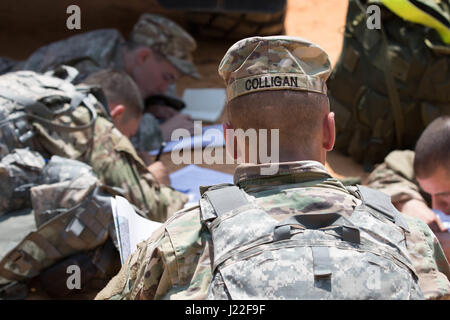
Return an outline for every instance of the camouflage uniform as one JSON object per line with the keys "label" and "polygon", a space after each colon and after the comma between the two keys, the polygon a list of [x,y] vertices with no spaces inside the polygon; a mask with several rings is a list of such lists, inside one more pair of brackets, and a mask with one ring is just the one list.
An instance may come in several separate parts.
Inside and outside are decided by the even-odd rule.
{"label": "camouflage uniform", "polygon": [[129,140],[116,129],[112,123],[105,118],[100,116],[95,123],[95,130],[93,146],[86,162],[92,166],[95,173],[104,184],[119,187],[125,190],[125,193],[128,200],[140,208],[146,214],[148,218],[154,221],[163,222],[173,213],[183,207],[187,200],[186,196],[168,187],[161,185],[155,181]]}
{"label": "camouflage uniform", "polygon": [[[417,231],[410,234],[410,244],[415,244],[408,248],[416,269],[420,276],[419,280],[424,292],[431,298],[440,297],[450,294],[450,268],[447,260],[437,238],[425,222],[408,216],[404,217],[408,219],[408,223],[411,228]],[[425,202],[431,208],[431,203],[429,195],[422,190],[415,178],[413,165],[414,157],[414,151],[408,150],[397,150],[390,153],[382,164],[378,165],[368,178],[367,184],[371,187],[382,191],[390,196],[393,203],[398,203],[414,199]]]}
{"label": "camouflage uniform", "polygon": [[[212,278],[210,254],[213,248],[210,234],[200,221],[200,210],[197,206],[187,210],[181,211],[166,222],[164,226],[153,234],[151,238],[139,245],[137,251],[129,257],[121,270],[97,296],[96,299],[205,299]],[[351,214],[360,201],[348,192],[340,182],[329,175],[323,165],[314,161],[303,161],[285,165],[278,175],[273,176],[269,182],[262,176],[254,176],[258,166],[250,165],[237,167],[234,179],[253,199],[275,219],[281,220],[298,212],[311,214],[329,212],[330,210]],[[442,251],[427,225],[414,218],[408,218],[408,225],[411,229],[409,252],[417,256],[414,266],[419,274],[419,279],[429,280],[427,267],[435,265],[436,252]],[[426,280],[421,286],[427,298],[442,297],[442,292],[450,293],[443,280],[440,287],[428,288]],[[440,272],[441,277],[446,277]]]}
{"label": "camouflage uniform", "polygon": [[[6,71],[29,70],[42,73],[62,65],[74,66],[80,73],[74,81],[76,83],[81,81],[91,74],[104,69],[113,69],[124,71],[123,52],[125,40],[119,31],[114,29],[101,29],[76,35],[50,44],[42,47],[35,52],[25,61],[17,63],[11,70],[12,61],[5,59],[0,59],[0,75],[2,70]],[[181,73],[195,78],[199,77],[191,54],[196,48],[196,42],[185,30],[169,19],[153,14],[143,14],[134,27],[129,40],[133,44],[148,46],[167,58]],[[152,120],[151,116],[144,116],[145,120],[141,124],[135,139],[150,141],[146,143],[137,141],[134,145],[139,151],[148,151],[159,146],[162,141],[161,136],[161,131],[157,122]],[[145,126],[150,126],[149,130]],[[152,147],[143,149],[145,147]]]}
{"label": "camouflage uniform", "polygon": [[[37,275],[46,268],[61,263],[73,264],[72,255],[77,254],[79,259],[85,259],[92,254],[94,260],[99,259],[97,267],[103,272],[115,265],[117,254],[112,243],[102,246],[110,235],[114,241],[115,235],[110,208],[109,196],[120,193],[141,210],[151,220],[163,222],[172,214],[181,208],[187,200],[187,196],[157,183],[135,151],[129,140],[115,128],[105,108],[96,100],[89,89],[83,86],[76,87],[60,79],[27,71],[21,71],[0,76],[0,86],[4,96],[0,97],[3,115],[14,128],[17,124],[12,118],[18,115],[16,111],[25,109],[41,98],[41,110],[47,110],[48,96],[52,97],[51,107],[55,109],[68,107],[67,98],[71,96],[71,103],[78,102],[75,93],[90,92],[83,100],[84,106],[95,108],[95,112],[74,104],[72,112],[48,119],[46,125],[31,118],[27,122],[34,134],[30,148],[40,153],[22,149],[11,141],[10,131],[0,131],[1,155],[8,153],[0,160],[0,175],[5,182],[0,192],[0,215],[5,212],[1,226],[7,230],[0,244],[4,251],[0,252],[0,295],[2,295],[2,285],[7,285],[11,280],[25,281]],[[10,211],[26,208],[33,208],[32,220],[22,221],[24,214]],[[67,127],[84,126],[94,124],[82,130],[73,131],[57,130],[55,126],[64,123]],[[49,158],[53,155],[60,155],[66,157],[60,162],[52,156],[51,174],[49,164],[45,168],[43,156]],[[102,202],[91,201],[96,194],[94,187],[102,188],[104,193]],[[72,220],[76,214],[82,223]],[[5,92],[15,93],[7,99]],[[80,160],[92,166],[87,166],[74,160]],[[26,209],[26,216],[30,217],[30,210]],[[21,229],[10,228],[21,224]],[[59,288],[64,288],[65,283],[59,283]],[[80,205],[82,200],[90,206]],[[52,271],[48,270],[47,275],[51,278]],[[121,192],[110,187],[120,187]],[[69,228],[69,224],[75,226],[73,230]],[[64,274],[65,268],[59,268]],[[10,237],[11,231],[15,237]]]}
{"label": "camouflage uniform", "polygon": [[[30,140],[37,142],[29,147],[33,150],[39,152],[46,157],[56,155],[85,162],[90,165],[101,182],[110,186],[122,188],[127,199],[139,208],[151,220],[163,222],[173,213],[181,208],[187,200],[186,196],[168,187],[159,185],[153,178],[143,162],[137,155],[130,141],[115,128],[109,115],[105,108],[90,95],[90,101],[95,107],[98,116],[93,125],[93,133],[91,129],[72,132],[56,131],[36,121],[32,121],[32,129],[36,137]],[[62,98],[73,93],[76,89],[72,84],[57,78],[38,74],[28,71],[20,71],[13,73],[9,73],[0,77],[0,87],[5,91],[14,92],[24,98],[34,101],[47,95],[52,96],[59,102],[64,106],[64,102],[56,99],[58,97]],[[67,124],[71,126],[89,124],[91,120],[91,115],[87,108],[78,107],[71,113],[55,118],[54,122]],[[23,107],[20,103],[0,96],[0,105],[6,110]],[[35,165],[14,160],[21,168],[28,169],[26,176],[30,181]],[[8,199],[8,195],[1,192],[0,199]],[[15,146],[9,146],[10,152]],[[83,86],[77,88],[82,91]],[[11,180],[11,185],[16,184]],[[5,171],[0,168],[0,172]]]}
{"label": "camouflage uniform", "polygon": [[[53,69],[63,64],[75,67],[80,73],[76,80],[81,81],[92,73],[104,69],[115,69],[124,71],[123,56],[122,51],[125,41],[120,32],[114,29],[102,29],[76,35],[50,44],[42,47],[35,52],[26,60],[15,65],[13,71],[22,70],[29,70],[41,73]],[[164,56],[184,74],[194,77],[198,77],[198,73],[192,62],[191,52],[196,49],[196,42],[187,32],[173,22],[161,16],[150,14],[143,14],[135,25],[130,37],[129,41],[135,44],[150,47]]]}
{"label": "camouflage uniform", "polygon": [[421,189],[415,178],[413,165],[414,157],[414,151],[407,150],[398,151],[393,151],[387,156],[382,164],[378,165],[368,178],[367,184],[371,187],[382,191],[390,196],[393,203],[402,202],[413,199],[426,202],[429,207],[431,204],[429,196]]}
{"label": "camouflage uniform", "polygon": [[54,69],[61,65],[67,65],[75,67],[80,72],[74,82],[79,82],[92,73],[105,69],[115,69],[124,71],[123,58],[121,50],[125,40],[119,31],[114,29],[102,29],[84,33],[78,34],[63,40],[51,43],[38,49],[25,61],[18,63],[14,66],[13,71],[24,70],[29,70],[41,73]]}
{"label": "camouflage uniform", "polygon": [[[96,299],[204,299],[210,296],[210,285],[218,279],[213,277],[212,269],[216,264],[216,247],[227,245],[222,238],[215,238],[213,243],[212,227],[207,223],[207,217],[213,215],[216,207],[206,205],[203,198],[198,206],[180,211],[170,219],[146,241],[142,242],[135,253],[128,258],[118,275],[97,295]],[[255,37],[240,41],[230,48],[219,66],[219,72],[227,82],[227,95],[229,100],[246,93],[264,90],[303,90],[326,93],[324,82],[331,69],[328,58],[321,48],[302,39],[286,37]],[[276,221],[284,221],[298,213],[309,217],[333,212],[349,216],[363,203],[354,193],[345,188],[343,184],[329,174],[323,165],[316,161],[298,161],[278,164],[278,173],[269,176],[264,175],[263,168],[267,168],[267,164],[247,164],[238,166],[234,176],[234,184],[245,192],[247,200],[254,203]],[[251,213],[250,209],[241,209],[228,211],[218,223]],[[259,236],[258,230],[266,227],[258,221],[250,221],[251,229]],[[246,278],[245,272],[254,271],[237,267],[234,271],[240,273],[244,272],[240,279]],[[336,269],[351,269],[354,263],[348,263]],[[353,286],[353,282],[339,282],[340,286]],[[266,292],[263,288],[257,290],[257,284],[252,284],[253,291]],[[340,288],[343,293],[354,292],[349,288]],[[276,296],[272,292],[262,297],[267,299]],[[277,290],[284,285],[277,282],[273,287]],[[421,294],[413,293],[409,298],[420,298]],[[288,263],[283,265],[285,271],[293,266]],[[243,287],[240,281],[232,284]],[[417,289],[417,281],[411,285]],[[265,274],[264,283],[269,283]],[[217,221],[212,219],[211,225]],[[302,277],[295,273],[296,278]]]}
{"label": "camouflage uniform", "polygon": [[[211,245],[211,238],[208,230],[203,227],[200,218],[200,210],[198,206],[182,211],[167,221],[163,227],[154,233],[150,239],[140,244],[138,249],[126,262],[119,273],[96,298],[100,299],[204,299],[210,283],[212,274],[210,257]],[[303,161],[284,165],[280,170],[279,174],[272,176],[269,183],[263,176],[255,176],[260,166],[256,165],[240,165],[236,170],[233,181],[255,199],[256,203],[277,220],[281,220],[299,211],[303,213],[320,213],[332,210],[351,214],[360,201],[352,196],[338,180],[331,177],[322,164],[314,161]]]}

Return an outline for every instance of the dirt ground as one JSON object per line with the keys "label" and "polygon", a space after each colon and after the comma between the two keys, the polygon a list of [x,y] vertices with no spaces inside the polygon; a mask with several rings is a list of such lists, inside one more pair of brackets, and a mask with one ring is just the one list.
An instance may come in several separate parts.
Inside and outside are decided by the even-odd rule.
{"label": "dirt ground", "polygon": [[[51,27],[52,15],[44,10],[36,4],[21,0],[2,0],[0,15],[0,56],[7,56],[17,59],[23,59],[43,44],[71,35],[64,31]],[[287,35],[304,37],[318,44],[327,51],[333,64],[337,61],[342,45],[344,25],[348,0],[329,0],[325,1],[303,0],[288,0],[288,7],[285,25]],[[217,67],[226,50],[235,42],[227,40],[197,38],[198,48],[194,55],[194,60],[202,76],[201,80],[194,80],[186,77],[179,80],[177,84],[177,92],[181,95],[186,88],[224,87],[223,80],[217,75]],[[351,176],[359,176],[364,180],[367,176],[362,167],[349,158],[342,155],[335,151],[329,153],[327,165],[332,174],[339,178]],[[137,15],[136,11],[127,11],[123,8],[121,9],[119,1],[111,1],[111,6],[116,6],[111,19],[115,20],[121,31],[125,34],[130,30],[131,21],[136,21]],[[213,169],[229,173],[233,173],[235,165],[212,165]],[[162,158],[171,172],[181,168],[170,161],[170,154],[165,154]],[[89,25],[86,31],[95,28],[116,26],[107,25],[99,18]],[[45,295],[39,295],[37,285],[28,299],[45,298]],[[63,10],[68,4],[66,0],[57,2],[55,9]],[[11,25],[11,15],[16,14],[18,18],[20,12],[20,17]],[[86,12],[87,16],[92,16],[93,12]],[[124,12],[130,14],[125,19]],[[223,114],[220,120],[226,119]],[[137,2],[142,5],[143,0]],[[82,298],[89,298],[92,296],[85,296]],[[20,11],[21,5],[24,11]]]}

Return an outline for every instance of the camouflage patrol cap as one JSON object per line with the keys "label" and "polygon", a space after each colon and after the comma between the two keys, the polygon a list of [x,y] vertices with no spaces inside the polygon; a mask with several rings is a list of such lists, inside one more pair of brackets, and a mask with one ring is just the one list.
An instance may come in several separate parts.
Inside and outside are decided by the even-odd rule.
{"label": "camouflage patrol cap", "polygon": [[234,44],[227,52],[220,63],[218,72],[225,81],[227,88],[227,97],[228,101],[242,95],[258,91],[273,90],[298,90],[315,92],[327,94],[326,81],[331,71],[331,64],[327,53],[317,45],[301,38],[289,36],[270,36],[268,37],[252,37],[241,40]]}
{"label": "camouflage patrol cap", "polygon": [[195,78],[200,78],[193,61],[191,53],[196,49],[196,42],[191,35],[173,21],[161,16],[153,14],[146,13],[141,15],[138,21],[135,25],[130,36],[130,41],[134,43],[143,45],[151,48],[168,59],[172,64],[184,74],[188,75]]}

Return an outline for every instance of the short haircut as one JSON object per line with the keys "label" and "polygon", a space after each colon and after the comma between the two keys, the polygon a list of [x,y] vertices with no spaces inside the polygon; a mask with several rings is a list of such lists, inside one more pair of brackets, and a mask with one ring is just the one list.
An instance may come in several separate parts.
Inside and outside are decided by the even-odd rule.
{"label": "short haircut", "polygon": [[450,170],[450,116],[441,116],[430,123],[428,127],[424,131],[417,142],[415,149],[414,166],[415,175],[420,178],[426,178],[432,175],[439,166]]}
{"label": "short haircut", "polygon": [[257,129],[279,129],[280,145],[291,146],[300,146],[307,152],[313,142],[314,144],[317,133],[321,130],[324,113],[329,112],[329,101],[326,95],[319,93],[305,91],[283,90],[274,90],[272,91],[261,91],[243,95],[233,99],[227,103],[228,115],[234,128],[246,130],[252,128]]}
{"label": "short haircut", "polygon": [[126,114],[132,117],[136,117],[141,115],[144,109],[143,100],[136,84],[129,75],[124,72],[110,69],[105,69],[92,74],[85,79],[83,83],[90,85],[100,86],[104,93],[109,104],[123,104],[126,108]]}
{"label": "short haircut", "polygon": [[131,51],[133,51],[139,48],[146,48],[150,49],[155,56],[159,61],[163,60],[167,60],[166,56],[162,53],[155,47],[149,46],[139,43],[134,42],[130,40],[126,40],[128,41],[125,41],[125,46],[126,50]]}

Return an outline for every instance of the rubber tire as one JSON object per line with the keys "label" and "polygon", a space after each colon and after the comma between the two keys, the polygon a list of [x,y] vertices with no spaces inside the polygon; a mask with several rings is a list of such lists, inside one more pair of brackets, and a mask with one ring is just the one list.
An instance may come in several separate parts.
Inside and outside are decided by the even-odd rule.
{"label": "rubber tire", "polygon": [[285,34],[284,22],[286,13],[286,7],[277,13],[270,14],[264,13],[202,13],[196,12],[186,13],[186,21],[192,33],[207,37],[237,39],[253,36],[264,36]]}

